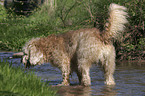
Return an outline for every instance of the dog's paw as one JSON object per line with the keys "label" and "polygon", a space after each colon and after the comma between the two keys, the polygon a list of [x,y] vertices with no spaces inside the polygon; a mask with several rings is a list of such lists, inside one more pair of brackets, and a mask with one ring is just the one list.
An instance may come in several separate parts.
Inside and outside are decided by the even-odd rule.
{"label": "dog's paw", "polygon": [[113,81],[105,81],[105,84],[108,85],[114,85],[117,84]]}
{"label": "dog's paw", "polygon": [[57,85],[58,86],[69,86],[70,84],[66,82],[64,83],[63,81],[62,83]]}

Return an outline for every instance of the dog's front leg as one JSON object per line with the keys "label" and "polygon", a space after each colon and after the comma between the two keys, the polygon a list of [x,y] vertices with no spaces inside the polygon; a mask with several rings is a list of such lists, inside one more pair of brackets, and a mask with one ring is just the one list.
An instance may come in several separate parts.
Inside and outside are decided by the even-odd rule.
{"label": "dog's front leg", "polygon": [[69,76],[70,74],[71,73],[66,70],[64,70],[62,71],[63,83],[62,81],[61,85],[68,86],[70,83]]}
{"label": "dog's front leg", "polygon": [[70,74],[70,63],[68,59],[67,61],[65,57],[65,60],[62,61],[66,61],[61,64],[61,68],[60,68],[62,72],[63,82],[60,84],[58,85],[62,86],[60,85],[64,86],[62,85],[67,86],[70,84],[69,76]]}

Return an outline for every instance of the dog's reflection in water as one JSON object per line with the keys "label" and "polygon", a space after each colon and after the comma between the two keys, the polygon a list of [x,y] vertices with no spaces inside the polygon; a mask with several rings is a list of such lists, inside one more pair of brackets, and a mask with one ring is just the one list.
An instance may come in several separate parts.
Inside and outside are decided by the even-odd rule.
{"label": "dog's reflection in water", "polygon": [[97,87],[99,88],[94,88],[97,90],[93,90],[93,92],[91,86],[83,87],[85,86],[63,86],[61,87],[57,87],[58,90],[57,94],[60,96],[116,96],[117,94],[117,90],[114,90],[114,86],[105,86],[101,88]]}

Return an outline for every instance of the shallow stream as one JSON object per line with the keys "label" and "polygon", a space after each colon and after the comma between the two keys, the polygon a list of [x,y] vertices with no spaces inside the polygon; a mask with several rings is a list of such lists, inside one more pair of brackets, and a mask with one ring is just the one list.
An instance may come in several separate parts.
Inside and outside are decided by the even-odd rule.
{"label": "shallow stream", "polygon": [[[89,87],[78,86],[78,80],[76,74],[74,73],[70,79],[71,81],[71,86],[63,87],[57,87],[58,89],[58,95],[63,96],[145,96],[145,61],[144,63],[140,63],[136,62],[130,63],[126,62],[122,63],[117,62],[116,65],[116,70],[114,76],[116,83],[116,85],[114,86],[108,86],[104,85],[104,79],[103,75],[102,68],[94,64],[92,67],[90,72],[92,85]],[[40,66],[39,65],[29,69],[26,70],[30,71],[28,70],[33,70],[37,76],[41,77],[43,82],[48,82],[52,87],[56,87],[57,84],[61,83],[62,79],[60,70],[54,67],[53,67],[49,64],[45,64]],[[23,66],[24,69],[24,65],[21,62],[21,58],[11,58],[13,54],[12,52],[0,52],[0,59],[1,61],[5,59],[9,62],[12,62],[12,66]]]}

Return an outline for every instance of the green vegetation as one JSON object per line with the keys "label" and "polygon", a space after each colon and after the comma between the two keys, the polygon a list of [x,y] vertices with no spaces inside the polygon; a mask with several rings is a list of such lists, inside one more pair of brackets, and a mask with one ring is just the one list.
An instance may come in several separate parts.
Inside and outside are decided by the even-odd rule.
{"label": "green vegetation", "polygon": [[[103,30],[104,25],[108,17],[108,9],[107,9],[111,2],[112,3],[116,3],[127,7],[128,8],[129,18],[128,16],[129,24],[127,25],[127,29],[124,36],[124,39],[122,39],[122,43],[120,42],[116,42],[117,58],[121,60],[128,59],[132,60],[135,59],[145,59],[145,51],[144,53],[145,44],[144,40],[145,36],[144,28],[145,26],[144,22],[145,18],[145,11],[142,10],[145,9],[145,4],[144,0],[112,0],[53,0],[56,2],[51,5],[45,3],[38,8],[34,10],[35,11],[28,16],[19,15],[17,15],[12,11],[6,12],[7,10],[1,6],[0,7],[0,19],[0,49],[3,50],[21,51],[22,47],[29,39],[37,37],[43,37],[52,34],[56,34],[65,32],[71,30],[75,30],[80,28],[91,27],[96,27],[100,29],[101,30]],[[46,0],[49,1],[54,1],[52,0]]]}
{"label": "green vegetation", "polygon": [[49,87],[48,84],[43,83],[45,82],[41,82],[41,79],[37,77],[37,76],[32,73],[28,73],[24,72],[24,69],[22,72],[22,68],[18,67],[20,68],[14,68],[8,65],[10,64],[6,62],[0,62],[0,96],[55,96],[56,92]]}

